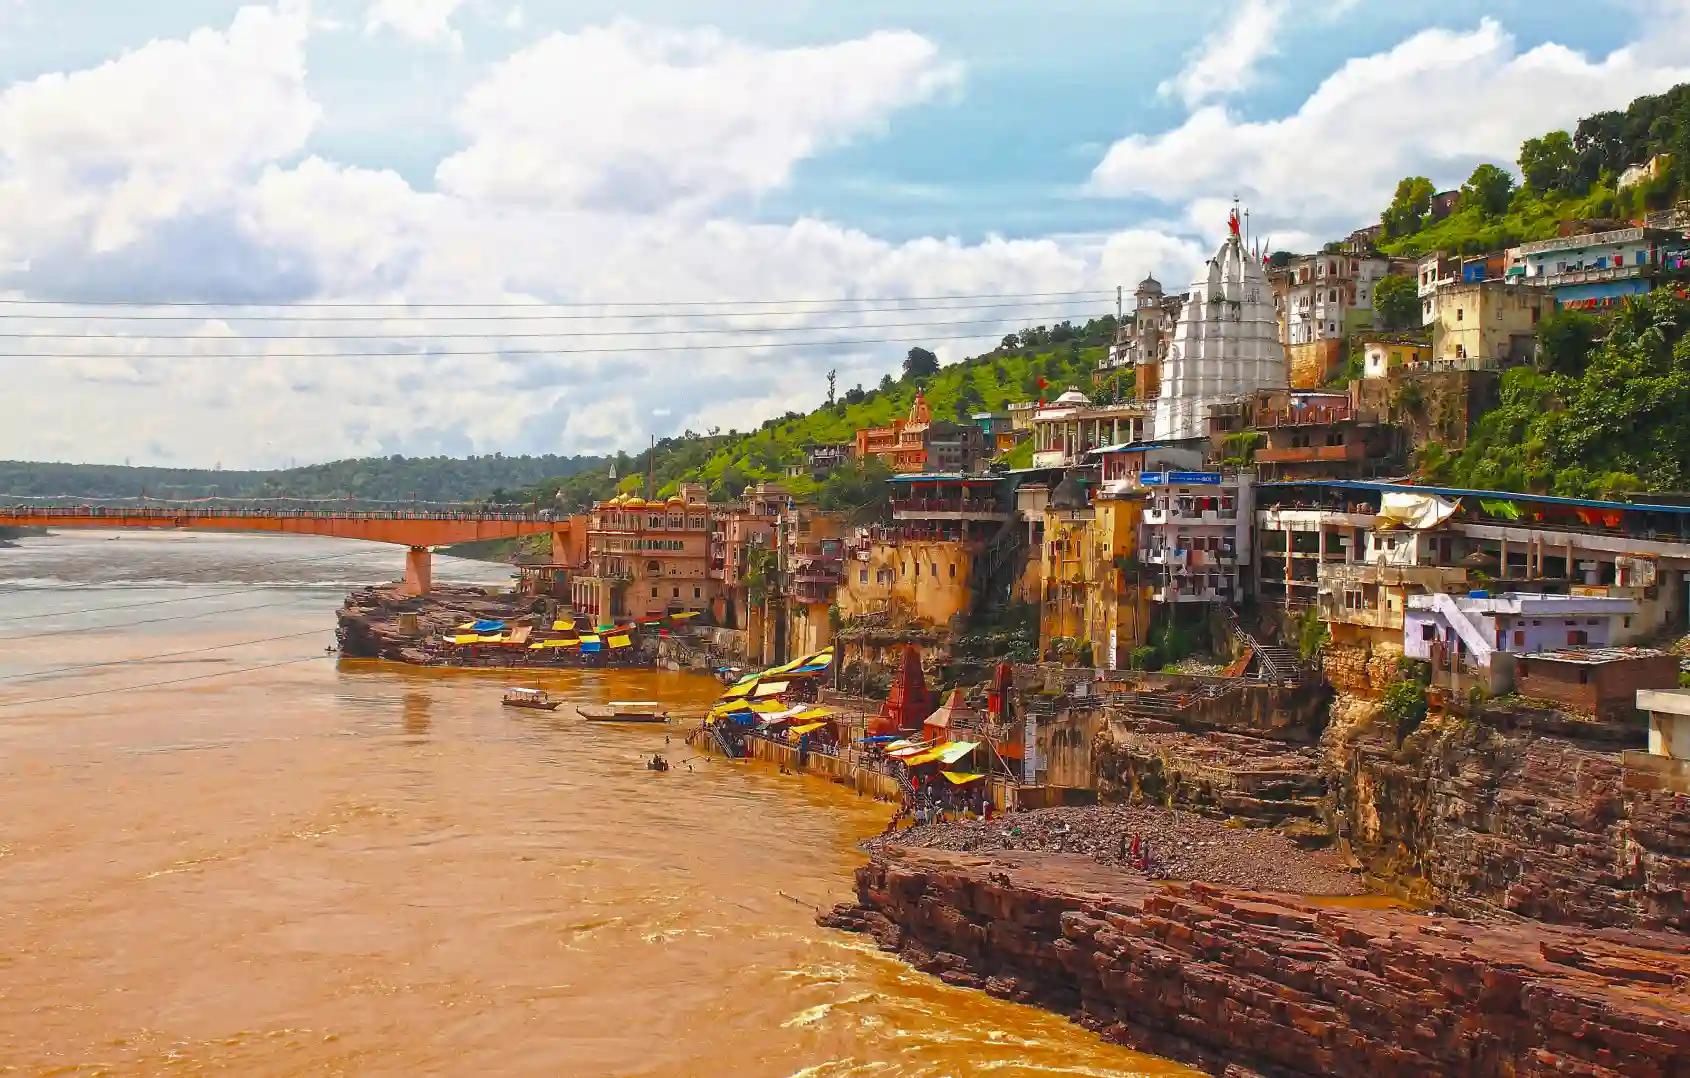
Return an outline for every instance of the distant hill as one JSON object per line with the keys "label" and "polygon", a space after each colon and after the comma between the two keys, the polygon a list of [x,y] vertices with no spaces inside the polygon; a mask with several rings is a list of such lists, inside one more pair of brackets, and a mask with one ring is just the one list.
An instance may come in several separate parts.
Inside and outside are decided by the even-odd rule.
{"label": "distant hill", "polygon": [[[883,425],[908,412],[919,387],[925,394],[934,419],[953,421],[978,411],[1001,411],[1009,402],[1053,398],[1072,385],[1093,395],[1092,376],[1115,333],[1115,316],[1104,315],[1083,323],[1033,327],[1009,336],[993,351],[936,369],[930,353],[912,348],[901,379],[886,375],[875,388],[852,387],[837,392],[835,401],[807,413],[791,412],[769,419],[752,431],[691,433],[658,442],[654,450],[617,455],[613,479],[607,466],[584,471],[571,478],[553,479],[521,493],[514,500],[536,500],[566,508],[581,508],[618,491],[640,490],[649,464],[655,491],[664,497],[687,481],[705,484],[713,501],[734,499],[749,484],[775,478],[798,496],[820,493],[807,474],[788,479],[787,466],[804,464],[806,445],[853,441],[856,429]],[[1012,457],[1007,464],[1030,464]]]}
{"label": "distant hill", "polygon": [[507,456],[495,454],[465,458],[392,456],[351,459],[281,470],[222,470],[8,461],[0,461],[0,501],[19,501],[63,495],[91,499],[127,498],[190,499],[213,497],[252,499],[288,497],[334,499],[450,501],[505,500],[507,493],[553,477],[573,475],[587,469],[606,470],[606,459],[592,456]]}

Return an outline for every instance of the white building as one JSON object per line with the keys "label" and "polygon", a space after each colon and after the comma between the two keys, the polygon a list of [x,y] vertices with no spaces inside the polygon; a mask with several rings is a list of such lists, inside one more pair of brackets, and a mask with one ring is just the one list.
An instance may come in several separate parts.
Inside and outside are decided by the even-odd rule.
{"label": "white building", "polygon": [[1251,564],[1251,527],[1253,504],[1253,475],[1187,471],[1141,472],[1136,479],[1149,493],[1142,519],[1140,540],[1141,560],[1158,575],[1150,593],[1153,601],[1171,603],[1242,602],[1244,595],[1241,567]]}
{"label": "white building", "polygon": [[1389,261],[1381,256],[1334,253],[1301,256],[1292,260],[1288,265],[1285,305],[1287,344],[1296,345],[1341,338],[1358,325],[1373,323],[1373,287],[1388,271]]}
{"label": "white building", "polygon": [[1231,233],[1208,264],[1207,276],[1190,287],[1163,366],[1152,421],[1153,439],[1163,441],[1207,436],[1209,411],[1214,405],[1237,400],[1258,390],[1289,387],[1286,348],[1279,338],[1272,295],[1259,260],[1242,245],[1236,212],[1231,221]]}

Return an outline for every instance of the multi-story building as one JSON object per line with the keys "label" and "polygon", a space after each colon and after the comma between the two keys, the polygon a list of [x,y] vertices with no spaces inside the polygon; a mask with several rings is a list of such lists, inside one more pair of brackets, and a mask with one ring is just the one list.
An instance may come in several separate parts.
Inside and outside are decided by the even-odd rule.
{"label": "multi-story building", "polygon": [[623,494],[595,505],[588,515],[587,568],[571,585],[572,607],[600,621],[653,620],[680,611],[707,613],[712,609],[719,581],[711,572],[711,516],[703,488],[690,485],[666,500],[649,500]]}
{"label": "multi-story building", "polygon": [[1532,593],[1480,593],[1457,597],[1442,592],[1409,596],[1402,645],[1407,658],[1425,661],[1432,665],[1434,683],[1462,689],[1475,684],[1490,693],[1506,692],[1514,686],[1515,659],[1556,648],[1604,648],[1614,639],[1617,624],[1638,614],[1637,603],[1628,598]]}
{"label": "multi-story building", "polygon": [[[1637,612],[1621,618],[1613,639],[1623,643],[1666,631],[1681,631],[1686,622],[1686,583],[1690,578],[1690,506],[1643,504],[1354,480],[1280,484],[1260,489],[1261,501],[1255,513],[1258,546],[1257,593],[1262,602],[1300,607],[1333,601],[1368,612],[1380,611],[1380,598],[1447,591],[1483,580],[1516,591],[1529,589],[1636,601]],[[1394,603],[1382,613],[1395,623],[1403,609]]]}
{"label": "multi-story building", "polygon": [[1252,431],[1259,442],[1250,457],[1260,481],[1318,478],[1361,478],[1375,475],[1392,465],[1397,455],[1393,428],[1381,423],[1378,415],[1355,407],[1348,393],[1262,390],[1234,405],[1219,406],[1211,412],[1211,454],[1222,462],[1228,457],[1227,434],[1238,429]]}
{"label": "multi-story building", "polygon": [[961,424],[934,420],[924,394],[918,390],[908,416],[885,427],[859,429],[856,433],[855,454],[858,459],[879,457],[892,472],[901,474],[940,470],[968,471],[972,469],[980,458],[983,438],[979,427],[971,423]]}
{"label": "multi-story building", "polygon": [[713,610],[714,618],[719,625],[734,629],[749,629],[757,619],[757,612],[752,609],[746,578],[752,560],[774,549],[778,518],[791,500],[785,488],[773,483],[760,483],[755,488],[747,487],[739,502],[713,508],[711,517],[710,573],[719,582]]}
{"label": "multi-story building", "polygon": [[1389,262],[1383,256],[1368,254],[1325,253],[1295,257],[1279,272],[1285,275],[1286,346],[1292,347],[1328,340],[1340,340],[1356,329],[1373,324],[1373,285],[1388,272]]}
{"label": "multi-story building", "polygon": [[843,582],[846,568],[845,549],[849,527],[843,514],[820,512],[804,507],[786,511],[784,528],[787,546],[785,595],[787,616],[786,651],[787,655],[801,655],[821,650],[832,643],[832,608]]}
{"label": "multi-story building", "polygon": [[1132,402],[1095,405],[1077,388],[1071,387],[1046,406],[1037,410],[1033,419],[1033,467],[1038,468],[1068,468],[1086,465],[1088,454],[1101,447],[1142,440],[1147,432],[1149,413],[1144,403]]}
{"label": "multi-story building", "polygon": [[1437,310],[1432,325],[1432,364],[1435,369],[1492,369],[1530,362],[1536,349],[1536,328],[1542,316],[1554,310],[1554,301],[1546,290],[1531,284],[1498,281],[1450,284],[1439,290]]}
{"label": "multi-story building", "polygon": [[982,437],[982,445],[984,452],[994,455],[1011,450],[1021,436],[1014,427],[1009,412],[977,412],[970,415],[970,421],[980,428]]}
{"label": "multi-story building", "polygon": [[1521,244],[1527,281],[1547,287],[1560,307],[1607,306],[1626,296],[1647,292],[1653,287],[1663,261],[1673,251],[1681,252],[1687,247],[1682,233],[1646,227],[1631,227],[1590,234],[1559,237]]}
{"label": "multi-story building", "polygon": [[1184,301],[1183,293],[1168,297],[1154,276],[1147,276],[1135,290],[1132,320],[1118,327],[1115,339],[1103,364],[1103,374],[1113,377],[1129,379],[1133,397],[1140,401],[1152,400],[1157,396],[1160,384],[1159,371]]}
{"label": "multi-story building", "polygon": [[1422,258],[1417,266],[1417,293],[1421,303],[1421,325],[1430,326],[1436,319],[1439,290],[1447,286],[1459,282],[1461,277],[1461,262],[1460,257],[1434,252]]}
{"label": "multi-story building", "polygon": [[1089,502],[1073,477],[1058,485],[1045,508],[1039,572],[1041,583],[1040,640],[1042,654],[1059,638],[1077,641],[1088,652],[1082,658],[1097,668],[1118,669],[1130,666],[1132,651],[1147,640],[1151,616],[1145,570],[1139,563],[1139,542],[1146,496],[1142,490],[1100,491]]}
{"label": "multi-story building", "polygon": [[1242,602],[1246,585],[1246,568],[1251,565],[1253,489],[1254,477],[1249,471],[1235,472],[1143,472],[1138,479],[1148,492],[1140,538],[1141,557],[1151,580],[1150,599],[1161,603]]}
{"label": "multi-story building", "polygon": [[852,459],[855,447],[853,443],[824,443],[812,444],[805,447],[805,467],[812,481],[819,483],[829,476],[843,464]]}

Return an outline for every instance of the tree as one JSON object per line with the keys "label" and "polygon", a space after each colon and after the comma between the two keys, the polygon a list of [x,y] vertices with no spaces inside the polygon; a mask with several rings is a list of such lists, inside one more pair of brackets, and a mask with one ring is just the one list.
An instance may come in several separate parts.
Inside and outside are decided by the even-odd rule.
{"label": "tree", "polygon": [[1485,217],[1496,217],[1505,212],[1514,193],[1515,185],[1513,176],[1505,170],[1493,164],[1485,163],[1476,168],[1461,189],[1461,207],[1475,207]]}
{"label": "tree", "polygon": [[903,366],[904,379],[916,383],[920,383],[936,374],[939,369],[938,357],[932,352],[922,347],[913,347],[908,350]]}
{"label": "tree", "polygon": [[890,393],[896,384],[890,374],[884,374],[877,387],[878,392],[883,393]]}
{"label": "tree", "polygon": [[1017,349],[1021,346],[1021,340],[1018,334],[1011,333],[1004,336],[1000,343],[999,348],[1004,351],[1009,351]]}
{"label": "tree", "polygon": [[867,395],[860,382],[852,388],[846,391],[843,399],[845,404],[848,406],[859,404],[865,399]]}
{"label": "tree", "polygon": [[1417,282],[1412,277],[1398,274],[1388,274],[1375,284],[1373,296],[1373,306],[1377,327],[1383,329],[1405,329],[1417,323],[1420,313]]}
{"label": "tree", "polygon": [[1391,203],[1381,216],[1381,224],[1386,238],[1395,238],[1409,235],[1419,230],[1429,210],[1435,189],[1430,180],[1422,176],[1410,176],[1399,181]]}
{"label": "tree", "polygon": [[1564,375],[1577,375],[1582,373],[1593,345],[1600,331],[1601,319],[1583,311],[1561,310],[1550,313],[1541,320],[1538,328],[1539,364],[1541,369]]}
{"label": "tree", "polygon": [[830,369],[827,373],[827,385],[826,404],[830,407],[836,403],[836,398],[837,369]]}
{"label": "tree", "polygon": [[817,490],[816,499],[818,507],[826,511],[847,513],[854,523],[865,524],[884,518],[889,504],[890,491],[888,482],[892,473],[886,464],[877,457],[872,456],[865,459],[848,461],[828,475]]}
{"label": "tree", "polygon": [[1528,187],[1541,194],[1553,191],[1570,191],[1574,186],[1577,155],[1569,135],[1564,131],[1553,131],[1541,137],[1527,140],[1522,144],[1518,164]]}

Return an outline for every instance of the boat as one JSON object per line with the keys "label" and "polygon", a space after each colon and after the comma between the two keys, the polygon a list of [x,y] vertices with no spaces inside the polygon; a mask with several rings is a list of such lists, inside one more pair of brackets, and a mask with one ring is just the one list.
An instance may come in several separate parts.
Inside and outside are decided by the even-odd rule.
{"label": "boat", "polygon": [[577,709],[583,718],[590,722],[621,723],[644,723],[659,724],[669,722],[667,710],[656,701],[611,701],[603,705],[585,705]]}
{"label": "boat", "polygon": [[536,688],[506,688],[502,701],[503,706],[554,711],[561,705],[562,701],[553,699],[544,690]]}

